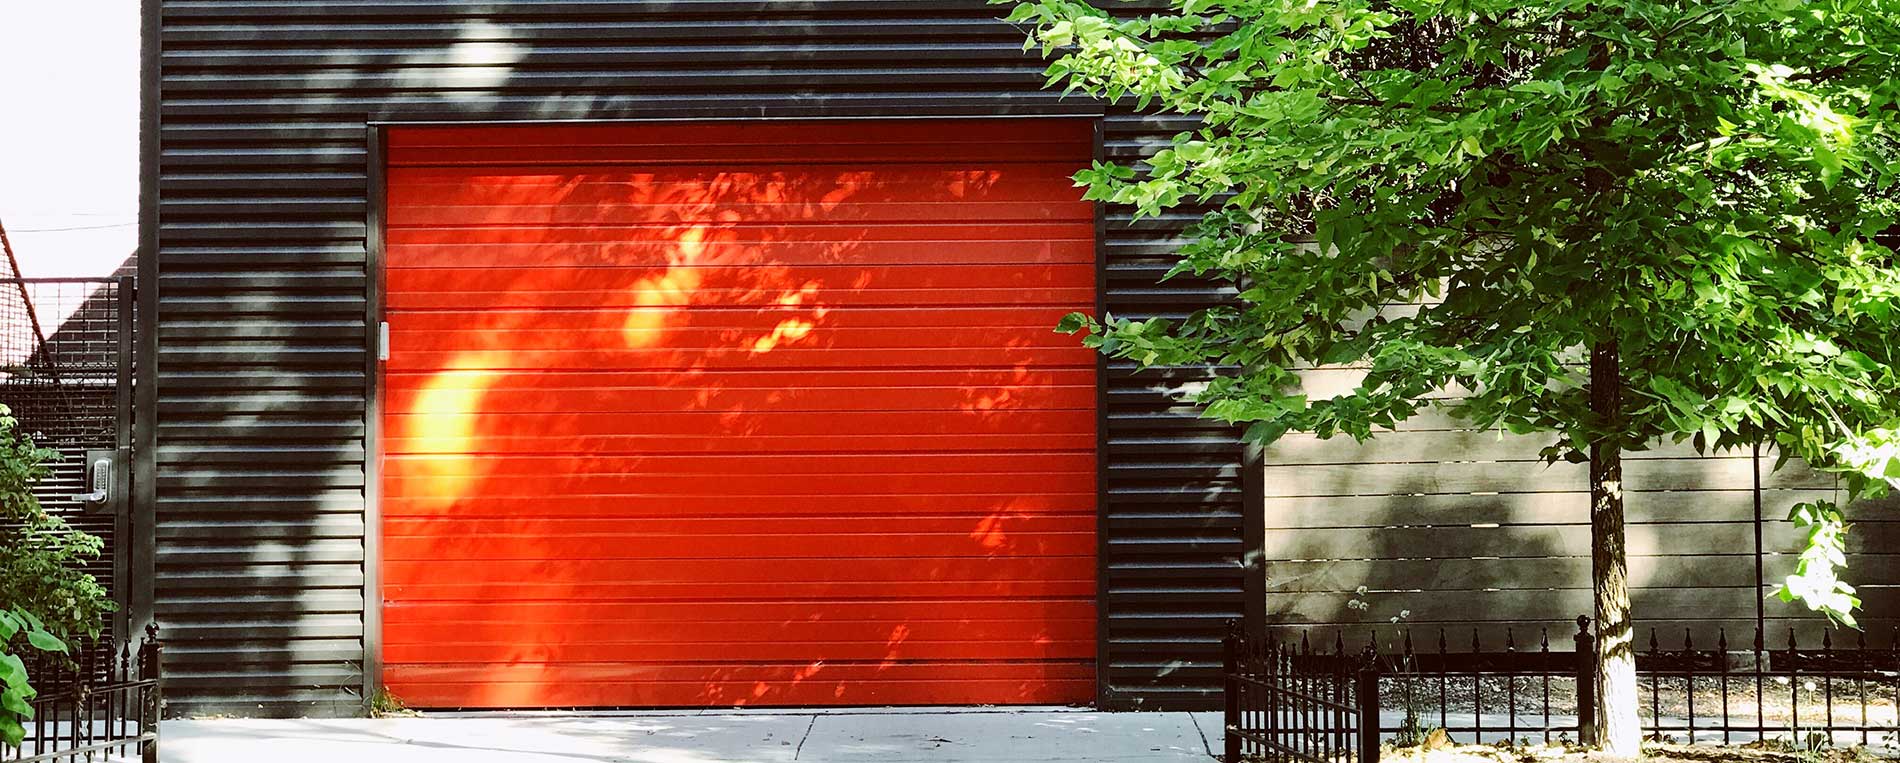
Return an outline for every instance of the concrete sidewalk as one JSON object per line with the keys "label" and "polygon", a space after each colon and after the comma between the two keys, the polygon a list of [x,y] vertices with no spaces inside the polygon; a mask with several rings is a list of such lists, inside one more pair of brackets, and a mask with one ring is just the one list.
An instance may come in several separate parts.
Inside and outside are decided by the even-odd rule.
{"label": "concrete sidewalk", "polygon": [[649,712],[618,714],[522,714],[338,720],[202,720],[166,722],[162,732],[162,760],[168,763],[361,763],[388,761],[432,763],[843,763],[963,762],[976,763],[1206,763],[1219,745],[1219,715],[1178,713],[1103,713],[1063,708],[911,708],[898,710]]}

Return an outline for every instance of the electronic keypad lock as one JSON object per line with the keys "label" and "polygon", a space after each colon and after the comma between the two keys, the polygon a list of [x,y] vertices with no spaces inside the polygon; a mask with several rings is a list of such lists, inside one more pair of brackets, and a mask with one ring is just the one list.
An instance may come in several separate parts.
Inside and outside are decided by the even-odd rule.
{"label": "electronic keypad lock", "polygon": [[113,498],[114,484],[114,476],[117,471],[118,452],[109,450],[94,450],[85,453],[85,484],[91,492],[71,496],[72,500],[83,503],[88,510],[96,510],[106,507]]}

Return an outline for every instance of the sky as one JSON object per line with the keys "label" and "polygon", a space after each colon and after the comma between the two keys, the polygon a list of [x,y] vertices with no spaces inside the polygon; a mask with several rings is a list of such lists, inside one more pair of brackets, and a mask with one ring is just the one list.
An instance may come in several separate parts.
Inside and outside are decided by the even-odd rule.
{"label": "sky", "polygon": [[136,249],[138,188],[139,33],[138,0],[0,0],[0,222],[5,225],[26,277],[107,275]]}

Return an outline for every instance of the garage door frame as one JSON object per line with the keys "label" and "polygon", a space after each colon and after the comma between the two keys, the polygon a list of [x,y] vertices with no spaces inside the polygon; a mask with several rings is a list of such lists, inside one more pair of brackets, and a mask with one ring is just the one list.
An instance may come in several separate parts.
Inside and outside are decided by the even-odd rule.
{"label": "garage door frame", "polygon": [[[365,700],[379,696],[383,690],[382,553],[382,387],[386,278],[386,215],[389,130],[428,126],[479,127],[688,123],[749,123],[773,121],[845,121],[852,122],[981,119],[1049,119],[1050,114],[969,114],[923,116],[818,114],[763,117],[736,117],[720,114],[608,120],[456,121],[380,121],[368,123],[366,243],[368,285],[365,303],[365,525],[363,595],[363,688]],[[1108,364],[1106,356],[1096,354],[1096,499],[1096,641],[1095,704],[1104,707],[1112,703],[1104,657],[1107,653],[1109,529],[1108,520]],[[1107,217],[1104,203],[1093,202],[1095,277],[1094,314],[1104,314],[1108,291],[1107,258]],[[1091,157],[1098,162],[1106,160],[1103,117],[1098,113],[1067,116],[1088,121],[1091,127]]]}

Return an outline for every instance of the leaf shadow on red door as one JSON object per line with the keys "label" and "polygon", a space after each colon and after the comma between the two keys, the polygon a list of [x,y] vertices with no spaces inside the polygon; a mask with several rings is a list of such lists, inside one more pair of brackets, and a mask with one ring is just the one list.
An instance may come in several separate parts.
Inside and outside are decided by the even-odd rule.
{"label": "leaf shadow on red door", "polygon": [[388,278],[392,357],[384,374],[384,655],[391,686],[411,704],[491,707],[1061,701],[1094,691],[1094,357],[1050,329],[1061,314],[1093,305],[1093,219],[1062,162],[906,160],[765,163],[727,144],[679,158],[654,149],[616,165],[580,149],[546,146],[535,163],[457,165],[451,149],[391,150]]}

